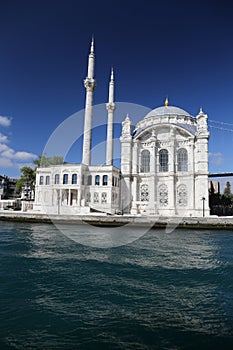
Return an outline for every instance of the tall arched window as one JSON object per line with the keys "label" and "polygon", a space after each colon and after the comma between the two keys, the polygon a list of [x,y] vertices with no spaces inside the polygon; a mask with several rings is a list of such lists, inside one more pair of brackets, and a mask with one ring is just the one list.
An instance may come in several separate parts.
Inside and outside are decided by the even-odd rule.
{"label": "tall arched window", "polygon": [[68,184],[68,174],[64,174],[63,177],[63,184]]}
{"label": "tall arched window", "polygon": [[168,151],[165,149],[161,149],[159,152],[159,171],[162,172],[168,172]]}
{"label": "tall arched window", "polygon": [[143,150],[141,153],[141,172],[150,172],[150,152],[147,150]]}
{"label": "tall arched window", "polygon": [[41,185],[43,185],[44,181],[44,177],[42,176],[40,176],[39,183]]}
{"label": "tall arched window", "polygon": [[98,185],[99,187],[100,183],[100,177],[101,176],[97,175],[95,177],[95,185]]}
{"label": "tall arched window", "polygon": [[59,174],[55,174],[55,178],[54,182],[55,184],[59,184],[60,180],[60,178]]}
{"label": "tall arched window", "polygon": [[177,155],[178,171],[188,171],[188,154],[186,149],[182,148],[180,150],[179,148]]}
{"label": "tall arched window", "polygon": [[92,185],[92,175],[88,175],[88,185]]}
{"label": "tall arched window", "polygon": [[77,174],[72,174],[72,184],[77,184]]}
{"label": "tall arched window", "polygon": [[103,177],[103,186],[107,186],[108,184],[108,177],[109,176],[105,175]]}

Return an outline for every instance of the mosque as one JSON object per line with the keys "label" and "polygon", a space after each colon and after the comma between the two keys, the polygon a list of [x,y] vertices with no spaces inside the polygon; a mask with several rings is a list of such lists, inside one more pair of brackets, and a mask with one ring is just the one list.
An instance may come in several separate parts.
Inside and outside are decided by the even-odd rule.
{"label": "mosque", "polygon": [[209,134],[207,122],[207,115],[201,110],[195,118],[183,109],[169,105],[168,98],[163,106],[153,109],[138,122],[134,131],[128,114],[122,122],[121,145],[121,169],[113,165],[113,134],[115,105],[114,98],[114,74],[112,69],[109,87],[109,98],[106,107],[108,116],[106,142],[106,165],[91,165],[93,98],[96,82],[94,76],[95,59],[94,48],[94,41],[92,40],[88,63],[88,72],[84,84],[86,91],[86,97],[84,121],[82,160],[81,164],[65,164],[37,169],[35,192],[34,210],[49,214],[66,215],[86,214],[96,212],[108,214],[148,215],[165,216],[191,216],[195,217],[209,215],[208,186],[208,144]]}

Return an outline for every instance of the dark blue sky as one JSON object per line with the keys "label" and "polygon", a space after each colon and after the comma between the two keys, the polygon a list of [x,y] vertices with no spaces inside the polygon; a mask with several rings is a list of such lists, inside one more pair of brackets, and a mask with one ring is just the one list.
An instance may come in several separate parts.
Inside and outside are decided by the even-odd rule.
{"label": "dark blue sky", "polygon": [[[115,66],[116,86],[116,101],[135,103],[152,108],[162,105],[167,94],[171,104],[181,107],[193,115],[197,114],[201,104],[211,120],[233,124],[232,98],[233,90],[233,6],[230,1],[183,1],[93,1],[55,0],[25,1],[9,0],[0,2],[0,116],[8,117],[0,119],[0,172],[13,176],[19,174],[18,167],[22,164],[31,163],[30,153],[40,156],[49,137],[56,127],[66,118],[84,107],[85,91],[83,87],[83,80],[86,76],[88,51],[92,33],[94,33],[96,50],[96,74],[97,86],[95,94],[95,104],[105,103],[108,95],[108,83],[111,64]],[[233,157],[232,153],[233,133],[211,127],[210,152],[210,171],[232,171]],[[210,122],[210,126],[215,126],[233,129],[233,125],[226,125]]]}

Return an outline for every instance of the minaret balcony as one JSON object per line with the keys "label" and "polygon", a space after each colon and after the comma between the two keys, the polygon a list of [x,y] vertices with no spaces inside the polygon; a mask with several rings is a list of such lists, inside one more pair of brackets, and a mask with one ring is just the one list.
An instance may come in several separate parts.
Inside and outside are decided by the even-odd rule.
{"label": "minaret balcony", "polygon": [[84,81],[84,87],[85,87],[87,91],[93,91],[96,86],[96,82],[95,79],[91,78],[89,78],[87,77]]}

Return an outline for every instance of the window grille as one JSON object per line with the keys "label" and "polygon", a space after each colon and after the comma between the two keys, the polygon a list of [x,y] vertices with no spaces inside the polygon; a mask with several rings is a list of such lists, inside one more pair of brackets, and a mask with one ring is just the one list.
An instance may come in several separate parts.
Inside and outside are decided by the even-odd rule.
{"label": "window grille", "polygon": [[182,148],[180,150],[179,148],[177,155],[178,171],[187,171],[188,169],[188,154],[186,149]]}
{"label": "window grille", "polygon": [[150,152],[147,150],[143,150],[141,153],[141,172],[146,172],[144,173],[150,172]]}
{"label": "window grille", "polygon": [[168,151],[165,149],[163,149],[159,151],[159,171],[162,172],[168,172]]}
{"label": "window grille", "polygon": [[164,207],[168,205],[168,189],[167,185],[163,184],[159,186],[159,202],[160,206]]}

